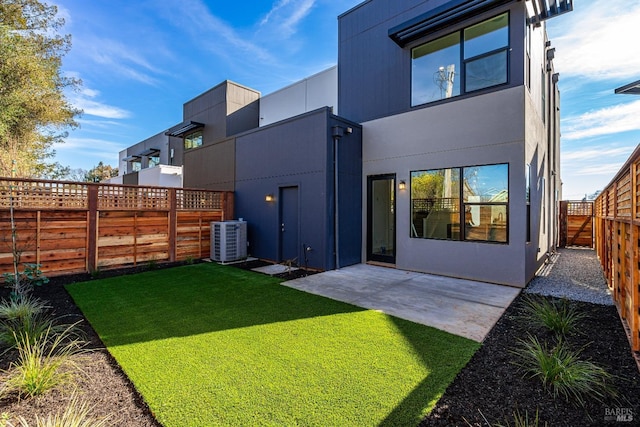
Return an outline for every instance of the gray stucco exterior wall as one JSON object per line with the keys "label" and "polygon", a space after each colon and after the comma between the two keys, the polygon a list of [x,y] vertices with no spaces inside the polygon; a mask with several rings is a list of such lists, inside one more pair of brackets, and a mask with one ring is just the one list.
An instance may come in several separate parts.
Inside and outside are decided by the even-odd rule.
{"label": "gray stucco exterior wall", "polygon": [[234,191],[235,187],[235,138],[228,138],[214,143],[197,148],[185,151],[184,156],[184,176],[183,178],[184,186],[188,188],[200,188],[219,191]]}
{"label": "gray stucco exterior wall", "polygon": [[[519,286],[524,286],[529,278],[525,277],[525,248],[531,244],[526,243],[526,216],[524,170],[525,166],[524,139],[524,87],[498,91],[493,93],[363,123],[363,176],[395,173],[398,179],[410,183],[411,171],[502,163],[509,163],[509,243],[505,244],[410,238],[410,186],[404,191],[397,191],[396,209],[397,245],[396,264],[397,268]],[[363,212],[363,235],[366,239],[366,216]],[[366,243],[364,238],[362,242],[364,260]]]}

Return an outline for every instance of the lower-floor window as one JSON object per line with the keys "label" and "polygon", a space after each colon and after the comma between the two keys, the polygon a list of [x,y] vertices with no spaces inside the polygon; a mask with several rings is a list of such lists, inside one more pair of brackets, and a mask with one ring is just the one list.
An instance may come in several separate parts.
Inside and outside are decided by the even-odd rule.
{"label": "lower-floor window", "polygon": [[410,236],[416,238],[495,242],[508,243],[508,164],[487,165],[425,170],[411,172],[411,225]]}

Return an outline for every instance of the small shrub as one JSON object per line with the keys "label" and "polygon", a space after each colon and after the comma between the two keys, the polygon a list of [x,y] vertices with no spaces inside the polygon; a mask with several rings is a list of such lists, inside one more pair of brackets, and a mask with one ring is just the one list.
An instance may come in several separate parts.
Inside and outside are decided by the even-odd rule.
{"label": "small shrub", "polygon": [[[36,416],[36,427],[101,427],[107,425],[107,418],[97,420],[90,417],[89,414],[92,408],[86,402],[80,401],[75,394],[69,403],[63,411],[43,418]],[[30,427],[29,423],[21,416],[19,427]]]}
{"label": "small shrub", "polygon": [[187,256],[185,260],[185,264],[189,265],[193,265],[195,261],[195,258],[192,256]]}
{"label": "small shrub", "polygon": [[577,310],[576,306],[570,306],[567,300],[562,300],[558,302],[552,302],[545,298],[537,298],[529,297],[524,302],[524,319],[534,325],[548,329],[561,338],[576,331],[579,322],[586,317],[586,314]]}
{"label": "small shrub", "polygon": [[158,268],[158,264],[157,260],[153,259],[152,259],[147,262],[147,270],[155,270]]}
{"label": "small shrub", "polygon": [[16,361],[11,363],[9,368],[5,373],[7,378],[5,382],[8,392],[14,391],[23,396],[33,397],[44,393],[58,386],[72,381],[75,373],[74,369],[78,368],[73,357],[82,352],[85,342],[79,338],[75,330],[76,324],[66,326],[61,332],[56,332],[50,327],[35,341],[28,336],[16,337],[18,356]]}
{"label": "small shrub", "polygon": [[41,268],[40,264],[25,263],[23,271],[16,274],[12,273],[3,273],[3,275],[5,286],[11,288],[11,299],[17,299],[25,297],[29,295],[35,286],[40,286],[49,282],[48,278],[42,274]]}
{"label": "small shrub", "polygon": [[95,269],[91,271],[90,276],[91,274],[92,279],[98,279],[101,275],[102,273],[100,267],[96,267]]}
{"label": "small shrub", "polygon": [[555,399],[561,394],[567,401],[574,401],[583,405],[586,398],[593,398],[602,402],[606,397],[615,395],[614,391],[609,385],[612,376],[602,368],[593,363],[579,358],[579,352],[573,351],[561,340],[551,349],[546,344],[542,343],[535,337],[529,335],[528,339],[519,341],[519,347],[512,352],[520,359],[515,362],[525,373],[526,377],[539,379],[545,388],[550,389]]}

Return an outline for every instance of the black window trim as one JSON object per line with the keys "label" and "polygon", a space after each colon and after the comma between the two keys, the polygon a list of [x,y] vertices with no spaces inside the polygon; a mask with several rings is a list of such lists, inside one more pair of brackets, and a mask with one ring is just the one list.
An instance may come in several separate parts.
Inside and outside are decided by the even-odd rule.
{"label": "black window trim", "polygon": [[[446,169],[458,169],[461,182],[459,187],[459,208],[458,210],[460,230],[458,239],[450,239],[413,237],[410,225],[409,233],[409,237],[413,239],[424,240],[433,240],[459,242],[464,242],[481,243],[503,245],[509,245],[510,241],[510,216],[511,194],[510,186],[511,182],[510,177],[510,173],[511,167],[510,162],[498,162],[494,163],[469,165],[463,166],[458,166],[440,167],[425,169],[409,170],[409,200],[410,204],[409,215],[410,215],[409,222],[413,226],[413,207],[412,184],[412,177],[414,172],[425,172]],[[462,183],[464,179],[464,169],[468,168],[490,166],[504,165],[507,164],[507,191],[509,198],[507,202],[464,202],[464,187]],[[465,239],[465,222],[463,218],[465,205],[494,206],[506,206],[506,240],[503,242],[496,241]]]}
{"label": "black window trim", "polygon": [[[488,16],[476,22],[467,24],[453,31],[433,37],[425,37],[418,42],[408,45],[410,66],[409,67],[410,72],[409,105],[411,109],[421,108],[439,103],[448,102],[460,99],[468,95],[474,95],[482,93],[494,91],[498,88],[509,85],[511,81],[511,47],[512,41],[511,34],[512,28],[511,15],[511,11],[507,9]],[[412,64],[413,60],[413,50],[420,47],[425,44],[448,36],[455,33],[459,33],[460,53],[460,62],[461,66],[460,75],[460,94],[449,98],[445,98],[413,105],[412,103],[413,93],[413,68]],[[467,59],[464,58],[464,30],[504,14],[507,14],[508,41],[506,46],[495,49]],[[466,63],[470,61],[499,51],[506,51],[507,55],[507,61],[506,68],[507,77],[506,82],[482,88],[469,91],[466,90]]]}

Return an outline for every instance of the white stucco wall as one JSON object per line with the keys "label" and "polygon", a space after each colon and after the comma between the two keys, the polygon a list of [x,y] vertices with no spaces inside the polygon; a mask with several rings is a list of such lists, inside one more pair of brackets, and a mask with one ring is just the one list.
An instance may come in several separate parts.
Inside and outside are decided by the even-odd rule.
{"label": "white stucco wall", "polygon": [[138,185],[144,186],[145,185],[151,186],[172,187],[182,187],[183,183],[182,166],[177,166],[159,165],[154,167],[143,169],[138,172]]}
{"label": "white stucco wall", "polygon": [[338,84],[337,65],[328,69],[292,84],[284,88],[260,98],[260,127],[326,106],[333,107],[333,114],[338,114]]}

